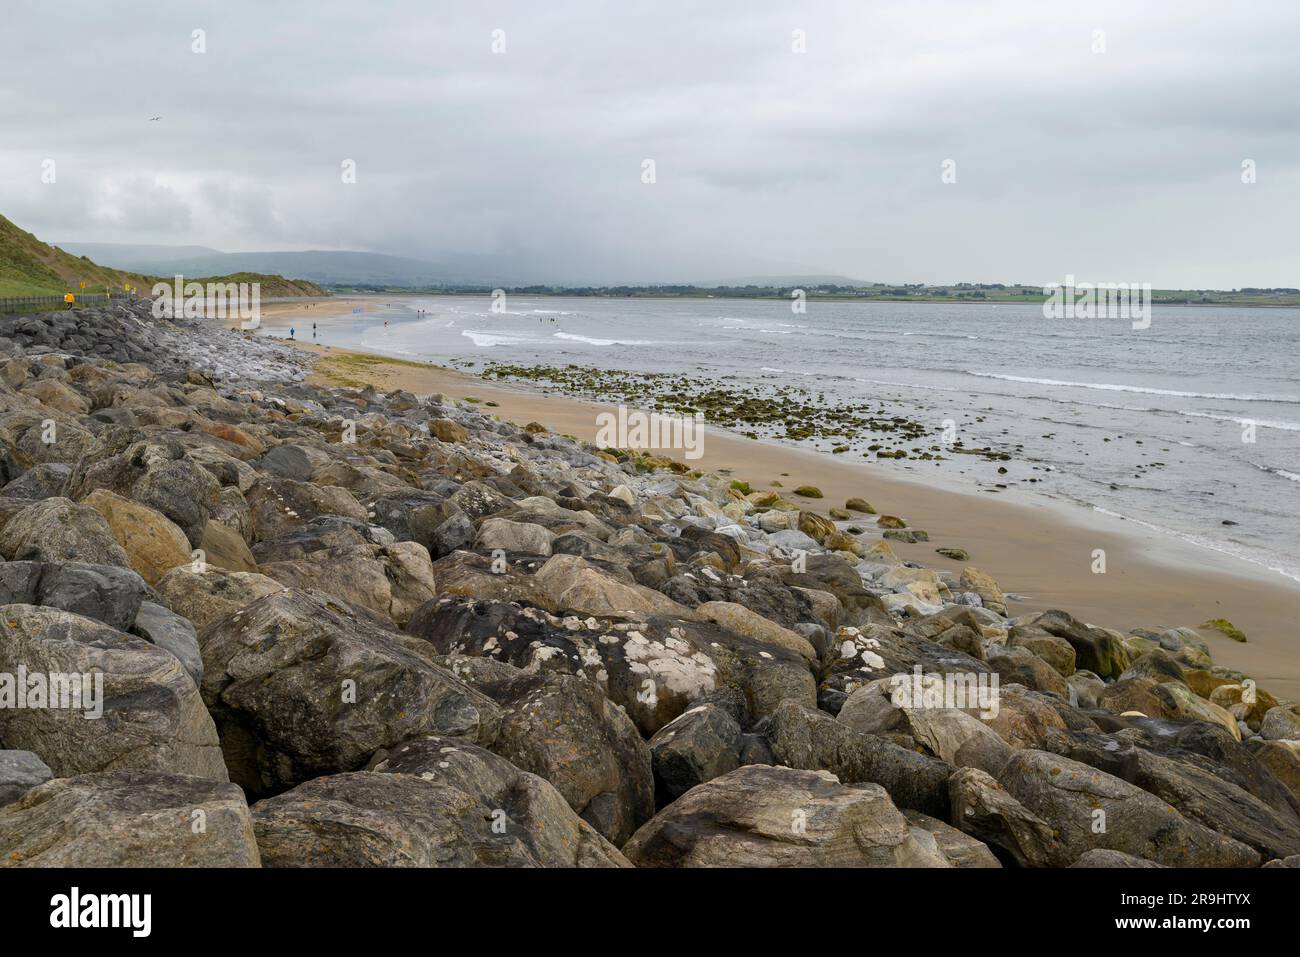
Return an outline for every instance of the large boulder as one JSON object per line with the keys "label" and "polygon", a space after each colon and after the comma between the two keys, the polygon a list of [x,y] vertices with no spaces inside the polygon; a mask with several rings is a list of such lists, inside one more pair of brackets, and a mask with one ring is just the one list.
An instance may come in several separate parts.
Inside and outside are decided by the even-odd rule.
{"label": "large boulder", "polygon": [[[884,606],[880,598],[873,592],[864,587],[861,577],[854,566],[834,555],[826,554],[808,554],[802,565],[803,571],[797,572],[791,567],[780,570],[780,577],[787,584],[795,587],[827,592],[835,596],[844,610],[845,620],[849,625],[859,625],[873,617],[873,613],[883,612]],[[788,533],[778,533],[769,538],[775,542],[779,536]],[[795,545],[796,549],[809,546]]]}
{"label": "large boulder", "polygon": [[529,671],[547,670],[586,675],[631,716],[643,735],[650,736],[710,692],[725,688],[736,689],[754,719],[768,715],[787,697],[812,705],[815,701],[815,682],[806,660],[797,654],[739,636],[707,623],[660,616],[632,622],[572,616],[562,617],[515,603],[445,596],[423,605],[407,626],[408,631],[430,642],[440,653],[490,657]]}
{"label": "large boulder", "polygon": [[[821,590],[788,586],[769,570],[758,571],[746,577],[720,574],[707,565],[692,571],[681,571],[670,550],[664,549],[662,554],[652,557],[652,551],[663,547],[659,544],[648,546],[630,567],[639,582],[659,589],[678,602],[692,608],[711,602],[723,602],[742,606],[762,618],[788,629],[795,629],[800,623],[823,622],[828,628],[839,621],[842,610],[835,596]],[[662,572],[665,577],[661,580],[649,576],[650,571]]]}
{"label": "large boulder", "polygon": [[939,850],[954,868],[1001,868],[1002,864],[990,848],[983,842],[942,821],[912,809],[902,809],[903,814],[912,827],[929,833],[933,838]]}
{"label": "large boulder", "polygon": [[1018,865],[1026,867],[1045,867],[1062,858],[1062,852],[1051,825],[1023,806],[989,774],[976,768],[963,768],[956,771],[948,780],[952,822],[960,829],[985,843],[1001,849]]}
{"label": "large boulder", "polygon": [[[445,493],[400,486],[387,488],[384,494],[375,493],[376,497],[363,496],[361,500],[367,509],[369,522],[390,532],[396,541],[415,541],[433,551],[437,530],[453,516],[464,517],[457,507],[446,500]],[[468,541],[473,539],[472,524]],[[358,490],[353,487],[353,494],[358,495]],[[316,481],[322,481],[318,472]]]}
{"label": "large boulder", "polygon": [[268,541],[287,536],[295,529],[320,516],[335,515],[364,522],[368,519],[365,508],[345,489],[271,476],[263,476],[246,491],[245,498],[249,507],[255,542]]}
{"label": "large boulder", "polygon": [[1054,696],[1035,691],[1018,684],[1008,684],[998,687],[998,712],[982,722],[1013,748],[1046,749],[1043,744],[1052,733],[1067,729],[1067,718],[1079,726],[1093,727],[1092,721]]}
{"label": "large boulder", "polygon": [[118,868],[189,867],[219,868],[260,866],[260,858],[243,792],[233,784],[198,777],[154,771],[119,770],[55,779],[30,790],[19,802],[0,807],[0,867]]}
{"label": "large boulder", "polygon": [[1201,721],[1219,725],[1239,741],[1241,734],[1236,718],[1227,710],[1194,694],[1182,681],[1162,681],[1151,690],[1164,704],[1163,713],[1169,717],[1180,720]]}
{"label": "large boulder", "polygon": [[1054,667],[1028,648],[1021,645],[995,645],[989,648],[986,658],[989,665],[998,673],[1003,684],[1018,684],[1036,691],[1053,693],[1069,701],[1069,684]]}
{"label": "large boulder", "polygon": [[1256,851],[1181,815],[1175,808],[1141,788],[1089,766],[1055,754],[1027,749],[1015,752],[998,777],[999,783],[1026,808],[1050,824],[1060,845],[1051,863],[1056,867],[1070,864],[1087,851],[1096,848],[1115,850],[1170,866],[1187,867],[1256,867],[1261,859]]}
{"label": "large boulder", "polygon": [[878,784],[844,785],[831,773],[750,764],[692,789],[641,827],[622,850],[633,864],[644,867],[809,867],[945,867],[950,865],[932,838],[923,829],[913,828]]}
{"label": "large boulder", "polygon": [[1275,782],[1267,781],[1268,771],[1256,767],[1253,779],[1242,773],[1252,763],[1249,755],[1239,754],[1233,756],[1240,770],[1229,768],[1182,747],[1159,755],[1143,745],[1151,738],[1129,731],[1115,735],[1081,731],[1051,734],[1044,748],[1099,769],[1144,789],[1178,810],[1185,817],[1257,849],[1266,859],[1300,853],[1300,816]]}
{"label": "large boulder", "polygon": [[948,780],[955,770],[950,763],[900,746],[883,737],[859,731],[823,712],[786,700],[771,717],[767,732],[775,759],[780,764],[799,769],[829,771],[845,784],[871,783],[883,786],[897,807],[914,809],[947,820],[949,812]]}
{"label": "large boulder", "polygon": [[960,587],[965,591],[973,592],[979,595],[983,606],[1000,615],[1006,615],[1006,598],[998,584],[992,577],[973,566],[964,567],[960,576]]}
{"label": "large boulder", "polygon": [[[953,676],[967,683],[973,676],[978,683],[982,674],[986,688],[995,680],[995,671],[979,657],[953,646],[926,639],[893,626],[870,622],[861,627],[843,626],[835,633],[819,690],[819,706],[833,713],[837,712],[852,693],[876,680],[914,673],[918,667],[926,675]],[[949,628],[947,633],[969,633],[969,628]]]}
{"label": "large boulder", "polygon": [[210,519],[206,526],[200,546],[204,561],[217,567],[232,571],[258,572],[256,560],[243,537],[237,530]]}
{"label": "large boulder", "polygon": [[539,775],[554,785],[578,814],[617,846],[655,811],[651,752],[626,712],[607,698],[596,683],[585,676],[552,672],[526,673],[505,664],[481,658],[454,657],[447,660],[454,674],[494,700],[501,708],[500,732],[490,749],[520,768]]}
{"label": "large boulder", "polygon": [[83,504],[93,508],[104,517],[114,537],[124,550],[133,569],[153,586],[170,569],[191,562],[191,547],[183,531],[159,511],[103,489],[97,489],[83,500]]}
{"label": "large boulder", "polygon": [[233,779],[255,794],[277,791],[323,774],[357,770],[378,750],[420,734],[456,735],[486,745],[495,740],[501,716],[497,705],[421,655],[419,641],[385,629],[323,595],[290,590],[272,594],[212,624],[203,636],[203,695],[215,719]]}
{"label": "large boulder", "polygon": [[1065,639],[1047,632],[1034,629],[1021,629],[1008,637],[1008,647],[1024,647],[1046,663],[1061,676],[1068,679],[1078,670],[1076,653],[1073,646]]}
{"label": "large boulder", "polygon": [[693,612],[657,591],[641,585],[624,582],[602,572],[578,556],[561,554],[551,557],[533,576],[550,600],[549,607],[585,615],[625,617],[639,617],[657,614],[671,615],[680,618],[692,618]]}
{"label": "large boulder", "polygon": [[133,487],[131,497],[157,510],[179,526],[192,547],[199,547],[211,511],[217,504],[220,485],[207,469],[195,462],[180,458],[153,464]]}
{"label": "large boulder", "polygon": [[80,562],[35,562],[19,561],[0,564],[0,604],[26,604],[52,607],[97,620],[120,630],[129,630],[146,593],[146,586],[140,576],[131,570],[109,565],[93,565]]}
{"label": "large boulder", "polygon": [[704,703],[689,709],[659,729],[649,741],[659,805],[673,801],[697,785],[739,768],[743,742],[740,725],[728,710],[715,703]]}
{"label": "large boulder", "polygon": [[1300,807],[1300,740],[1272,740],[1261,738],[1250,739],[1247,746],[1254,758],[1275,777],[1278,782],[1285,787],[1291,796],[1293,806]]}
{"label": "large boulder", "polygon": [[478,529],[475,545],[479,549],[492,551],[498,549],[510,553],[520,553],[529,555],[548,556],[552,555],[552,544],[556,537],[554,533],[540,525],[524,522],[517,522],[497,517],[485,518]]}
{"label": "large boulder", "polygon": [[1259,730],[1259,736],[1265,740],[1284,741],[1293,741],[1300,740],[1300,714],[1295,707],[1278,706],[1268,710],[1265,714]]}
{"label": "large boulder", "polygon": [[285,443],[270,449],[256,464],[260,471],[269,472],[279,476],[302,482],[312,480],[314,469],[328,465],[332,460],[327,452],[308,446]]}
{"label": "large boulder", "polygon": [[629,866],[619,851],[577,816],[554,787],[536,775],[521,771],[500,757],[459,739],[430,736],[400,744],[371,770],[317,778],[253,806],[253,819],[265,867],[490,867],[513,866],[598,867]]}
{"label": "large boulder", "polygon": [[1082,623],[1063,611],[1053,610],[1018,620],[1010,633],[1011,642],[1023,642],[1035,636],[1050,635],[1065,639],[1073,648],[1076,655],[1076,667],[1093,672],[1103,678],[1118,678],[1130,665],[1130,656],[1120,636],[1096,627]]}
{"label": "large boulder", "polygon": [[762,643],[798,653],[811,662],[818,660],[817,653],[807,638],[753,612],[741,605],[730,602],[712,601],[700,605],[695,611],[696,615],[704,620],[710,621],[727,630]]}
{"label": "large boulder", "polygon": [[85,498],[98,489],[104,489],[147,506],[161,513],[181,529],[191,547],[198,547],[211,512],[217,505],[221,486],[217,479],[198,462],[189,458],[186,450],[180,442],[137,441],[126,445],[131,430],[111,430],[97,439],[97,447],[75,470],[69,484],[75,498]]}
{"label": "large boulder", "polygon": [[95,509],[63,498],[50,498],[29,505],[11,517],[0,532],[0,555],[10,561],[28,560],[49,562],[74,561],[131,568],[129,557],[116,540],[108,523]]}
{"label": "large boulder", "polygon": [[[1007,761],[1012,749],[988,724],[975,715],[956,708],[932,707],[910,695],[896,694],[900,684],[892,679],[876,681],[854,692],[844,704],[837,717],[838,721],[857,731],[868,734],[904,734],[931,754],[957,767],[977,767],[995,776]],[[942,679],[927,675],[922,679],[927,687],[943,686]],[[913,676],[899,676],[900,681],[909,682]]]}
{"label": "large boulder", "polygon": [[56,379],[48,378],[36,380],[22,387],[21,393],[34,399],[48,408],[67,413],[83,415],[90,411],[90,405],[82,395],[65,383]]}
{"label": "large boulder", "polygon": [[315,551],[298,560],[263,563],[260,568],[263,574],[287,586],[303,590],[316,590],[371,610],[401,625],[406,624],[417,609],[435,595],[435,584],[431,562],[426,548],[414,542],[399,542],[389,545],[352,545]]}
{"label": "large boulder", "polygon": [[455,550],[432,564],[432,572],[439,594],[486,600],[516,601],[552,611],[557,610],[552,598],[535,575],[526,574],[508,560],[503,562],[467,551]]}
{"label": "large boulder", "polygon": [[[196,775],[222,781],[228,780],[216,732],[192,679],[171,653],[94,620],[54,609],[22,605],[0,606],[0,675],[27,674],[29,687],[33,678],[50,689],[45,705],[37,705],[30,689],[23,707],[16,701],[0,708],[0,738],[7,747],[33,751],[60,777],[95,771],[138,768]],[[0,699],[5,695],[5,682],[0,678]],[[55,688],[56,679],[68,692]]]}
{"label": "large boulder", "polygon": [[332,515],[318,516],[278,538],[258,542],[252,549],[253,558],[260,563],[300,560],[314,552],[333,548],[369,544],[381,545],[392,544],[396,539],[387,530],[355,519]]}
{"label": "large boulder", "polygon": [[286,591],[285,586],[261,574],[244,572],[229,572],[209,565],[200,572],[187,567],[175,568],[157,583],[157,591],[166,607],[190,621],[200,633],[212,624],[266,596]]}
{"label": "large boulder", "polygon": [[64,495],[71,470],[68,465],[61,463],[44,463],[36,465],[0,488],[0,496],[36,500],[60,496]]}

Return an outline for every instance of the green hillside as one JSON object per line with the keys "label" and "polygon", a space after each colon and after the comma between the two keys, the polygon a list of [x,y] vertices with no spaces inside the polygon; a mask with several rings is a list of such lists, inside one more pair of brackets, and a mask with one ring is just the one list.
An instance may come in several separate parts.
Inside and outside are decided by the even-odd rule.
{"label": "green hillside", "polygon": [[[157,281],[171,281],[173,277],[156,277],[103,267],[84,257],[77,257],[43,242],[0,215],[0,297],[62,295],[68,292],[79,293],[83,281],[87,293],[102,293],[108,288],[118,292],[129,283],[145,296]],[[304,280],[289,280],[277,275],[238,273],[233,275],[207,278],[203,282],[260,282],[262,298],[297,296],[325,296],[330,294],[314,283]]]}

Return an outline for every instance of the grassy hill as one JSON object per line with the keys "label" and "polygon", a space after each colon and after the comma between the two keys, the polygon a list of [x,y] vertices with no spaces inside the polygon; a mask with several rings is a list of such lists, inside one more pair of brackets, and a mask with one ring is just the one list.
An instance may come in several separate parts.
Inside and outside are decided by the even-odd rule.
{"label": "grassy hill", "polygon": [[[172,277],[157,277],[100,266],[85,256],[78,257],[43,242],[0,215],[0,297],[62,295],[67,292],[79,293],[81,281],[86,283],[86,292],[103,293],[106,287],[119,292],[125,283],[132,285],[145,295],[157,281],[172,281]],[[208,278],[203,282],[261,282],[261,298],[296,296],[324,296],[330,294],[314,283],[304,280],[289,280],[280,276],[254,273],[238,273],[232,275]]]}

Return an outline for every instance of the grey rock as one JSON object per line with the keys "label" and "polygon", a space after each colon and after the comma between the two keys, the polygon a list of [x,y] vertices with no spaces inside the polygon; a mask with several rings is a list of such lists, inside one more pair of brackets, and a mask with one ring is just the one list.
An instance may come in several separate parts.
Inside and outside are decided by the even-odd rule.
{"label": "grey rock", "polygon": [[248,808],[241,790],[233,784],[197,777],[155,771],[119,770],[55,779],[28,791],[20,801],[0,807],[0,866],[76,868],[105,867],[259,867],[260,860]]}
{"label": "grey rock", "polygon": [[999,776],[999,783],[1029,810],[1052,824],[1060,842],[1060,851],[1052,864],[1063,867],[1093,848],[1116,850],[1169,866],[1234,867],[1258,866],[1259,854],[1240,842],[1217,833],[1186,817],[1153,795],[1125,781],[1075,761],[1042,751],[1023,750],[1015,752]]}
{"label": "grey rock", "polygon": [[359,769],[378,750],[420,734],[450,734],[489,745],[496,737],[502,715],[494,703],[424,657],[419,641],[383,628],[323,595],[290,590],[271,594],[214,623],[204,635],[202,650],[204,666],[203,695],[217,725],[232,777],[252,794],[267,794],[321,775]]}
{"label": "grey rock", "polygon": [[429,548],[431,555],[436,559],[441,559],[459,550],[468,548],[474,540],[476,531],[472,521],[462,512],[457,512],[446,519],[434,529],[430,537]]}
{"label": "grey rock", "polygon": [[73,561],[130,568],[128,557],[113,535],[105,519],[91,507],[75,503],[65,498],[50,498],[31,504],[9,519],[0,532],[0,553],[9,561],[27,560],[51,562]]}
{"label": "grey rock", "polygon": [[807,770],[828,770],[845,784],[872,783],[883,786],[897,807],[915,809],[931,816],[947,820],[949,813],[948,779],[956,769],[949,763],[899,746],[886,738],[856,730],[824,713],[791,701],[784,701],[772,716],[767,730],[775,763]]}
{"label": "grey rock", "polygon": [[25,499],[40,500],[64,495],[72,469],[64,463],[39,463],[0,489],[0,495]]}
{"label": "grey rock", "polygon": [[11,750],[0,750],[0,806],[16,801],[32,788],[51,779],[53,774],[49,767],[35,754],[29,751]]}
{"label": "grey rock", "polygon": [[878,784],[843,785],[830,772],[798,770],[782,767],[746,766],[692,789],[641,827],[623,849],[626,858],[639,867],[793,866],[878,867],[951,867],[932,836],[920,837]]}
{"label": "grey rock", "polygon": [[321,451],[302,446],[284,444],[271,449],[256,463],[259,470],[273,473],[280,476],[302,482],[309,481],[315,468],[330,461],[329,456]]}
{"label": "grey rock", "polygon": [[253,817],[264,864],[270,867],[500,867],[505,866],[630,867],[619,851],[573,812],[556,789],[539,777],[519,770],[506,760],[457,738],[425,737],[401,744],[370,770],[318,778],[253,806]]}
{"label": "grey rock", "polygon": [[915,704],[894,704],[890,680],[879,680],[856,691],[850,696],[837,716],[838,721],[860,732],[874,734],[893,732],[905,734],[931,754],[957,767],[976,767],[996,776],[1013,751],[988,725],[972,714],[956,709],[926,707]]}
{"label": "grey rock", "polygon": [[1046,867],[1064,856],[1050,824],[1023,806],[990,775],[976,768],[964,768],[955,772],[948,781],[951,804],[951,820],[958,828],[985,843],[1001,849],[1021,867]]}
{"label": "grey rock", "polygon": [[97,620],[123,631],[130,629],[148,588],[143,579],[134,571],[113,566],[88,564],[81,562],[50,562],[41,566],[36,598],[38,604],[57,608]]}
{"label": "grey rock", "polygon": [[1277,706],[1266,712],[1259,730],[1259,736],[1266,740],[1300,740],[1300,715],[1293,707]]}
{"label": "grey rock", "polygon": [[493,517],[485,519],[479,527],[475,544],[478,549],[491,551],[499,549],[508,553],[515,552],[529,555],[550,556],[555,535],[544,527],[532,523],[516,522],[503,518]]}
{"label": "grey rock", "polygon": [[595,683],[585,677],[553,672],[527,673],[491,659],[458,657],[447,659],[453,673],[495,701],[501,708],[500,734],[488,747],[518,767],[543,777],[557,788],[575,812],[615,845],[622,844],[654,811],[654,782],[650,749],[625,711],[606,697]]}
{"label": "grey rock", "polygon": [[905,808],[901,811],[913,829],[919,829],[931,834],[939,850],[952,866],[958,868],[1001,868],[1002,864],[986,844],[940,820],[912,809]]}
{"label": "grey rock", "polygon": [[133,624],[132,631],[149,642],[171,653],[180,661],[197,685],[201,685],[203,674],[203,663],[196,631],[192,623],[161,605],[147,601],[141,603]]}
{"label": "grey rock", "polygon": [[659,729],[649,741],[657,792],[661,795],[659,805],[666,804],[697,785],[740,767],[741,729],[731,714],[716,704],[706,703],[692,707]]}
{"label": "grey rock", "polygon": [[0,674],[17,675],[21,666],[30,675],[76,677],[87,684],[79,701],[73,694],[60,695],[60,707],[32,707],[0,707],[0,740],[8,747],[33,751],[60,777],[119,768],[142,768],[228,780],[215,730],[193,681],[172,654],[101,623],[60,610],[23,605],[0,606]]}

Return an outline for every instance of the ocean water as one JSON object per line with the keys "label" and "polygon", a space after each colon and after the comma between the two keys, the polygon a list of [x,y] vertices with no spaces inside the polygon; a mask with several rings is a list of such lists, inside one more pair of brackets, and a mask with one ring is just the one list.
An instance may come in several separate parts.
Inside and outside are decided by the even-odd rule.
{"label": "ocean water", "polygon": [[803,315],[781,301],[509,298],[506,313],[493,313],[485,297],[379,297],[381,311],[331,327],[324,341],[339,347],[434,361],[512,362],[690,374],[738,387],[793,386],[825,395],[826,400],[905,416],[931,427],[936,444],[949,422],[967,447],[989,447],[1012,454],[1004,463],[959,454],[941,462],[881,462],[885,466],[944,482],[979,486],[1013,498],[1040,494],[1125,518],[1254,564],[1261,571],[1300,581],[1300,310],[1154,306],[1149,328],[1137,330],[1121,319],[1046,319],[1037,305],[808,302]]}

